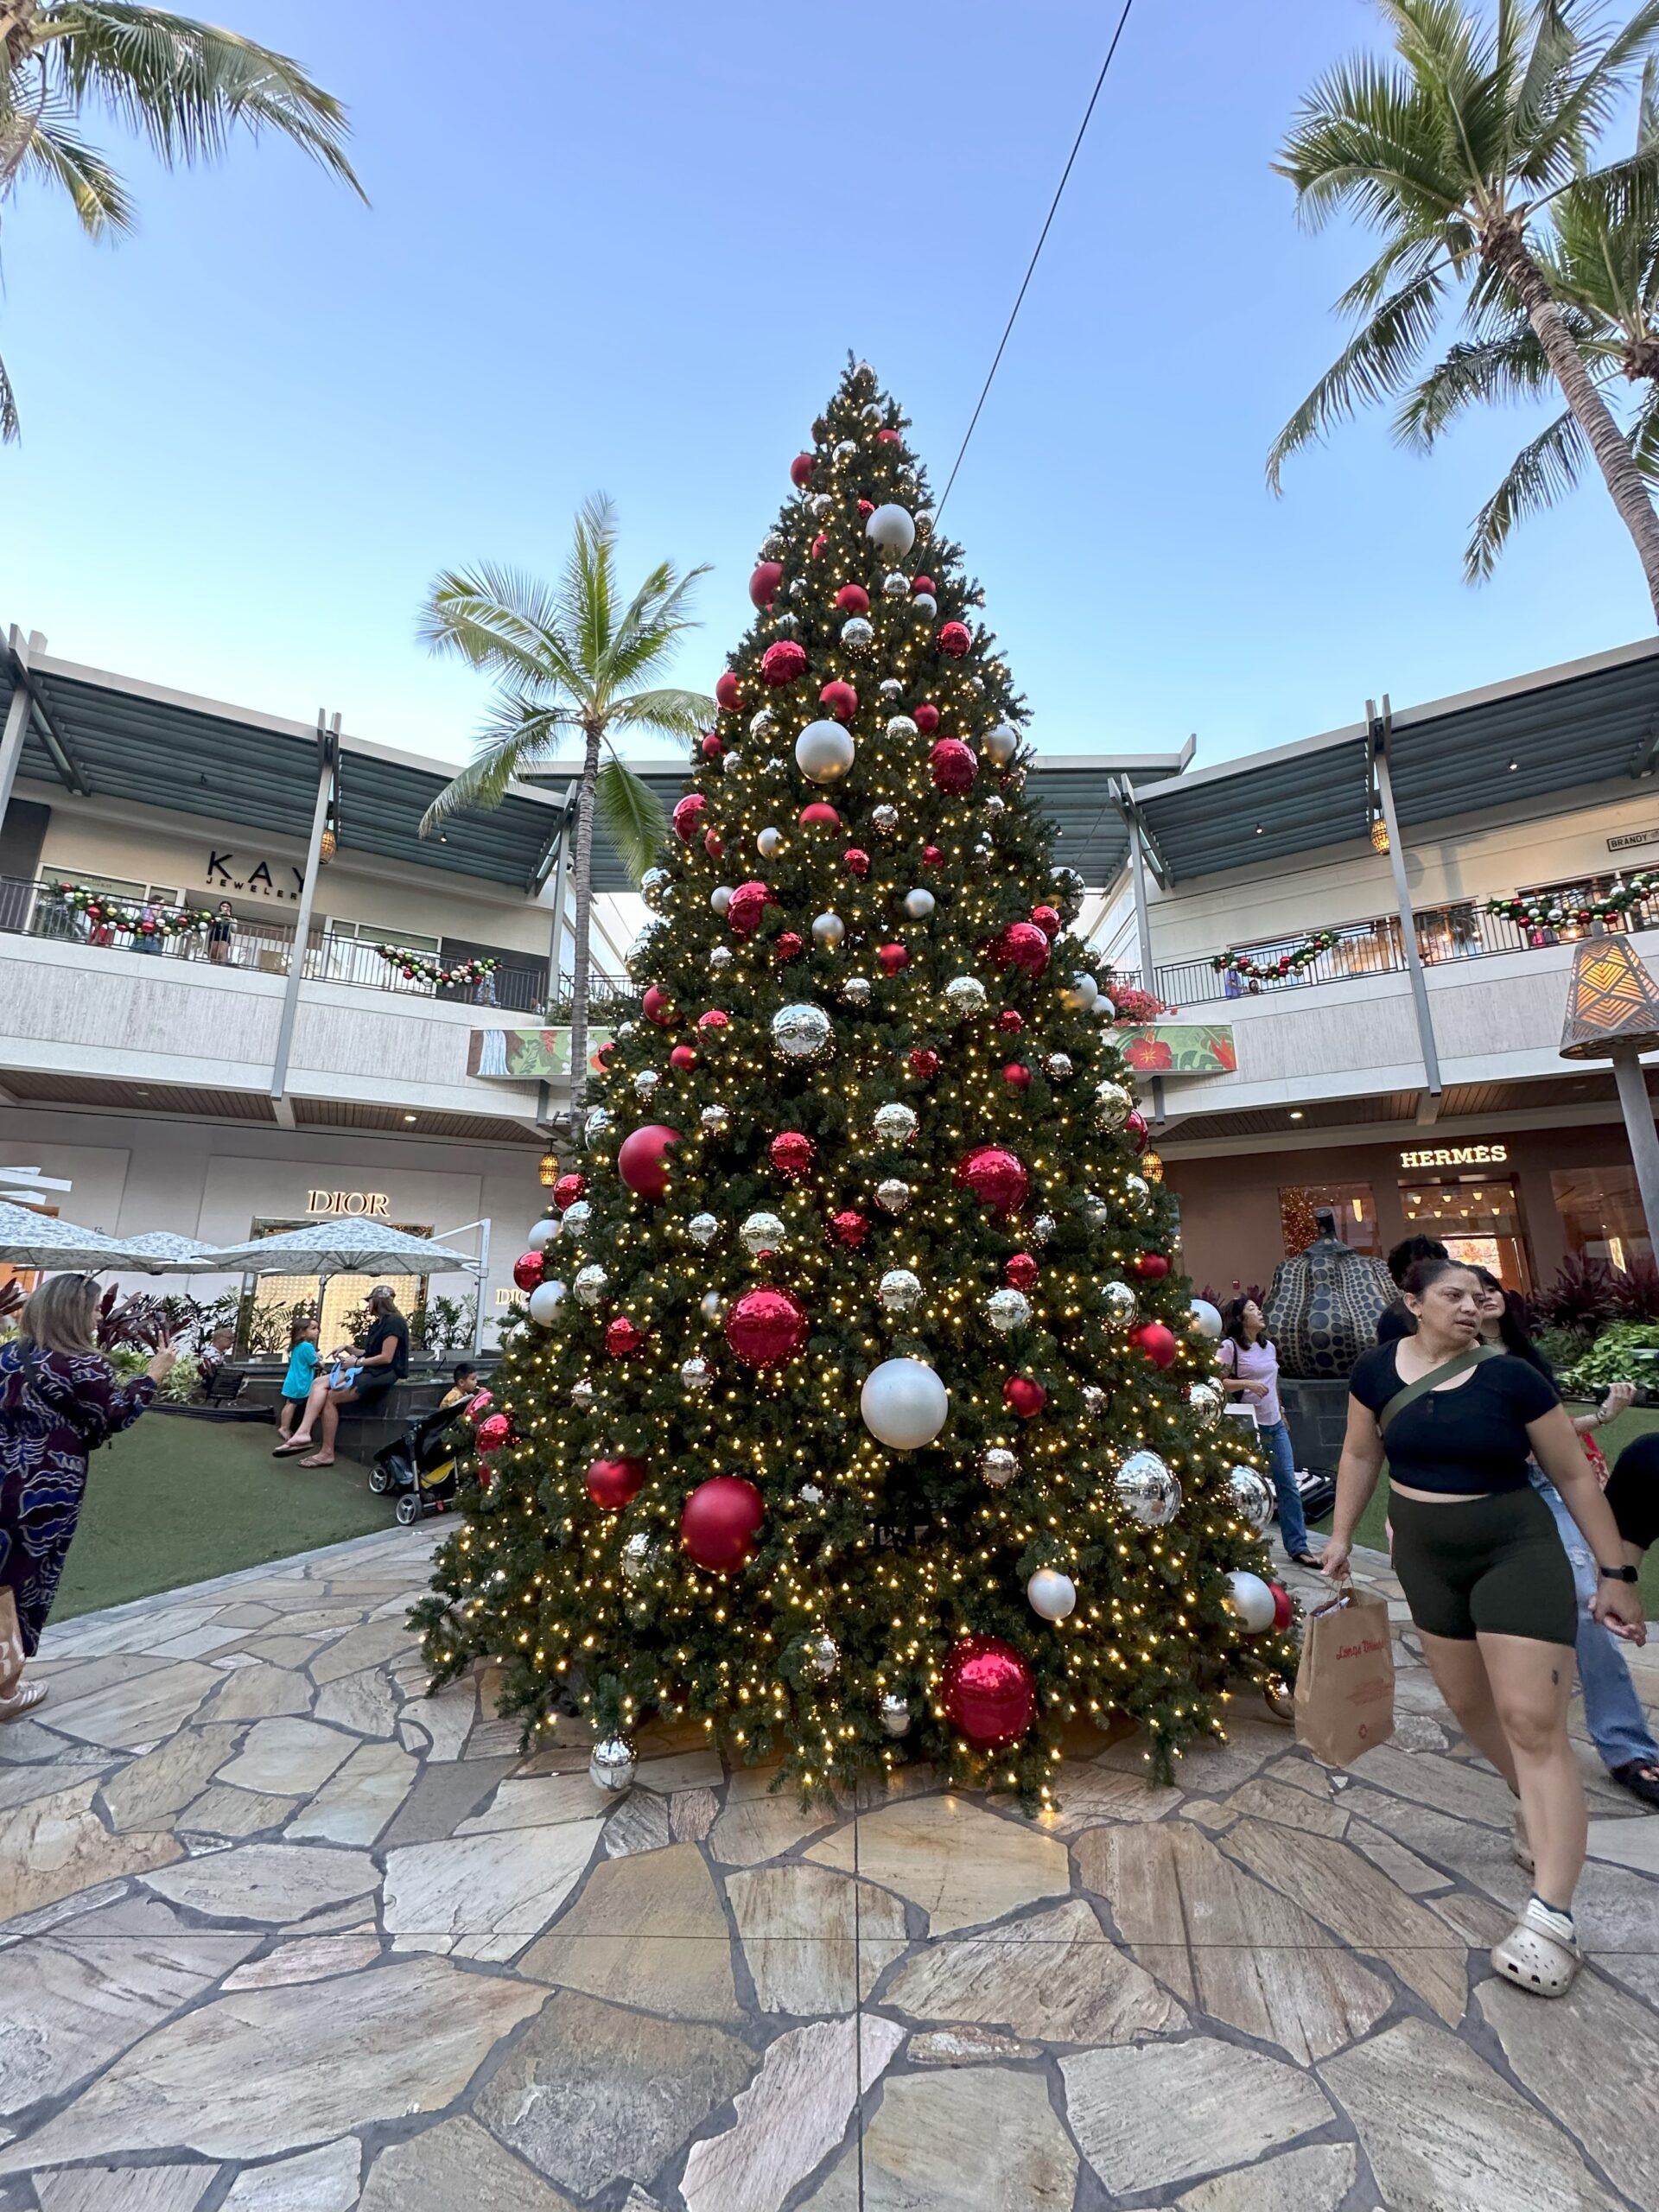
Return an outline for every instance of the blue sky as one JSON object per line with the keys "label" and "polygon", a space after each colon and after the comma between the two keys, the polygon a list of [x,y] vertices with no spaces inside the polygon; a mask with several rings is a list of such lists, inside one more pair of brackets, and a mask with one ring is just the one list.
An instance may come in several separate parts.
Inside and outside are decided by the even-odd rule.
{"label": "blue sky", "polygon": [[[914,418],[913,435],[941,488],[1117,14],[1116,2],[963,0],[954,10],[509,0],[461,16],[432,0],[215,0],[221,19],[295,54],[352,106],[366,211],[281,145],[241,146],[215,171],[168,177],[108,131],[141,202],[141,233],[112,251],[86,245],[64,212],[30,192],[7,210],[0,341],[25,409],[25,444],[0,451],[0,619],[45,630],[54,652],[307,720],[325,704],[359,734],[459,758],[480,705],[475,678],[431,661],[413,639],[416,606],[436,567],[482,556],[551,569],[580,498],[602,486],[620,502],[628,568],[663,556],[715,564],[679,677],[708,684],[749,613],[744,585],[797,450],[849,347],[868,357]],[[1373,418],[1291,467],[1284,500],[1265,492],[1262,460],[1274,432],[1338,345],[1327,305],[1360,263],[1361,241],[1301,235],[1268,162],[1300,89],[1337,55],[1375,35],[1358,0],[1140,0],[949,511],[1047,750],[1164,747],[1197,731],[1203,762],[1349,721],[1372,692],[1404,705],[1628,640],[1652,626],[1635,556],[1599,486],[1520,537],[1488,588],[1460,582],[1465,525],[1526,430],[1522,416],[1465,429],[1430,463],[1398,454]]]}

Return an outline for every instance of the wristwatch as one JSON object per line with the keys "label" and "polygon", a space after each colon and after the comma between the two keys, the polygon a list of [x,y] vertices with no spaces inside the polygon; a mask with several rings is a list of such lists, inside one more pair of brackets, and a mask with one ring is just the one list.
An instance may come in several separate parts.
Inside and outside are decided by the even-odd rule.
{"label": "wristwatch", "polygon": [[1626,1584],[1637,1584],[1639,1579],[1638,1571],[1635,1567],[1627,1564],[1614,1567],[1599,1566],[1600,1578],[1623,1582]]}

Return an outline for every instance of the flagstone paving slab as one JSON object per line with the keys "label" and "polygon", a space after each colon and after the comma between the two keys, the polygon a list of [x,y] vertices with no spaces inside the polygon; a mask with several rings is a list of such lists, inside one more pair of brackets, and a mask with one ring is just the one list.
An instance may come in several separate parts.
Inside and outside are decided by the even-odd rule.
{"label": "flagstone paving slab", "polygon": [[312,1709],[317,1719],[373,1738],[390,1738],[394,1732],[399,1704],[389,1677],[381,1670],[372,1668],[331,1681],[316,1691]]}
{"label": "flagstone paving slab", "polygon": [[1179,2029],[1186,2024],[1181,2007],[1105,1936],[1088,1904],[1077,1899],[1001,1926],[987,1935],[936,1942],[906,1962],[881,1993],[883,2005],[917,2021],[963,2021],[1008,2028],[1016,2036],[1058,2044],[1114,2044]]}
{"label": "flagstone paving slab", "polygon": [[248,1731],[239,1752],[219,1770],[219,1780],[246,1789],[279,1794],[308,1795],[320,1789],[353,1749],[350,1738],[307,1719],[271,1718],[256,1722]]}
{"label": "flagstone paving slab", "polygon": [[388,1931],[408,1939],[453,1939],[458,1955],[478,1958],[506,1958],[543,1929],[569,1894],[590,1859],[601,1831],[598,1821],[583,1821],[457,1839],[391,1851],[386,1856],[384,1918]]}
{"label": "flagstone paving slab", "polygon": [[359,1745],[286,1829],[289,1839],[363,1846],[372,1846],[399,1810],[415,1782],[419,1767],[396,1742],[373,1741]]}
{"label": "flagstone paving slab", "polygon": [[335,1640],[313,1661],[308,1671],[320,1688],[410,1652],[418,1641],[399,1618],[357,1625]]}
{"label": "flagstone paving slab", "polygon": [[1479,1987],[1478,2004],[1517,2079],[1550,2109],[1580,2145],[1645,2212],[1659,2206],[1659,2145],[1651,2126],[1633,2130],[1630,2126],[1632,2085],[1642,2084],[1644,2102],[1659,2082],[1659,2024],[1648,2009],[1591,1973],[1582,1973],[1565,1997],[1546,2006],[1496,1976]]}
{"label": "flagstone paving slab", "polygon": [[256,1660],[229,1673],[201,1716],[208,1721],[255,1720],[305,1714],[310,1710],[315,1693],[307,1678],[298,1672]]}
{"label": "flagstone paving slab", "polygon": [[99,1785],[91,1777],[0,1816],[0,1922],[68,1897],[112,1878],[149,1872],[181,1857],[181,1847],[172,1835],[150,1829],[118,1836],[105,1828],[92,1808]]}
{"label": "flagstone paving slab", "polygon": [[600,1818],[617,1807],[616,1796],[594,1786],[585,1772],[504,1779],[486,1808],[457,1824],[456,1835],[496,1833],[503,1830]]}
{"label": "flagstone paving slab", "polygon": [[1357,2162],[1352,2145],[1313,2145],[1287,2152],[1263,2164],[1217,2177],[1175,2199],[1176,2212],[1338,2212],[1355,2181]]}
{"label": "flagstone paving slab", "polygon": [[876,2014],[832,2020],[821,2019],[786,2032],[766,2048],[759,2075],[735,2099],[735,2122],[727,2132],[693,2144],[680,2185],[687,2212],[776,2212],[791,2190],[810,2175],[844,2135],[862,2093],[879,2081],[906,2036],[902,2026]]}
{"label": "flagstone paving slab", "polygon": [[908,1946],[903,1901],[885,1891],[814,1864],[795,1861],[731,1873],[725,1885],[760,2009],[798,2018],[851,2011],[858,1999],[869,1997],[880,1975]]}
{"label": "flagstone paving slab", "polygon": [[213,1669],[196,1661],[180,1661],[131,1681],[112,1684],[85,1698],[74,1700],[52,1711],[51,1727],[63,1735],[112,1748],[134,1751],[174,1732],[197,1709],[209,1691],[218,1687],[223,1677]]}
{"label": "flagstone paving slab", "polygon": [[148,1887],[171,1901],[210,1918],[279,1924],[302,1919],[310,1913],[374,1891],[381,1878],[373,1861],[365,1853],[288,1843],[254,1843],[165,1867],[145,1877]]}
{"label": "flagstone paving slab", "polygon": [[355,2139],[348,2137],[296,2157],[244,2170],[221,2202],[221,2212],[350,2212],[359,2199],[362,2150]]}
{"label": "flagstone paving slab", "polygon": [[669,1799],[652,1792],[636,1789],[610,1813],[604,1827],[604,1847],[607,1857],[613,1859],[662,1849],[671,1842],[671,1817]]}
{"label": "flagstone paving slab", "polygon": [[[858,1868],[864,1878],[896,1891],[924,1909],[934,1935],[995,1921],[1020,1908],[1070,1891],[1071,1875],[1065,1845],[1029,1823],[1001,1818],[960,1796],[912,1799],[863,1816],[859,1824]],[[805,1854],[817,1863],[853,1870],[854,1835],[849,1826]]]}
{"label": "flagstone paving slab", "polygon": [[499,1782],[512,1771],[517,1762],[504,1757],[496,1759],[454,1763],[421,1768],[417,1780],[383,1842],[386,1849],[446,1839],[454,1834],[461,1823],[481,1807]]}
{"label": "flagstone paving slab", "polygon": [[1333,2119],[1332,2107],[1313,2079],[1299,2069],[1256,2052],[1205,2037],[1082,2052],[1061,2060],[1068,2120],[1084,2156],[1109,2190],[1119,2195],[1166,2187],[1216,2169],[1243,2163]]}
{"label": "flagstone paving slab", "polygon": [[[728,2023],[743,2018],[733,1980],[730,1931],[706,1862],[693,1845],[683,1844],[656,1853],[598,1863],[577,1900],[550,1933],[532,1946],[519,1964],[526,1976],[583,1991],[591,1996],[675,2017]],[[804,2004],[781,2008],[801,2013],[826,2008]]]}
{"label": "flagstone paving slab", "polygon": [[130,2168],[94,2167],[40,2176],[36,2187],[41,2212],[194,2212],[219,2171],[213,2164],[181,2164]]}
{"label": "flagstone paving slab", "polygon": [[226,1991],[321,1980],[375,1962],[381,1955],[382,1942],[378,1934],[366,1933],[302,1938],[278,1945],[263,1958],[252,1960],[226,1975],[221,1986]]}
{"label": "flagstone paving slab", "polygon": [[799,2212],[1071,2212],[1077,2187],[1077,2156],[1051,2107],[1046,2083],[1039,2075],[994,2066],[891,2078],[883,2085],[882,2100],[865,2133],[861,2208],[855,2154],[849,2150],[822,2185],[802,2202]]}
{"label": "flagstone paving slab", "polygon": [[219,1783],[212,1786],[176,1816],[170,1824],[179,1834],[203,1834],[239,1840],[282,1827],[301,1802],[297,1796],[276,1796]]}
{"label": "flagstone paving slab", "polygon": [[173,1816],[198,1796],[235,1751],[240,1732],[229,1726],[188,1726],[115,1773],[105,1784],[103,1796],[111,1824],[118,1831],[171,1826]]}
{"label": "flagstone paving slab", "polygon": [[528,2167],[472,2119],[458,2118],[446,2120],[405,2142],[395,2144],[382,2151],[371,2168],[358,2212],[576,2212],[571,2199]]}

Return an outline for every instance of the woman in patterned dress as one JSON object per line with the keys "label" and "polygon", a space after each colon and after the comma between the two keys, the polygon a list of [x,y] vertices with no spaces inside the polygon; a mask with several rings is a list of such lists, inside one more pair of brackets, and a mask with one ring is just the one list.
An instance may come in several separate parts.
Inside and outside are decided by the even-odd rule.
{"label": "woman in patterned dress", "polygon": [[154,1355],[143,1376],[124,1385],[94,1344],[99,1287],[92,1276],[67,1273],[49,1278],[35,1291],[23,1308],[17,1336],[0,1348],[0,1722],[17,1718],[45,1698],[45,1684],[21,1684],[22,1663],[35,1653],[77,1525],[92,1449],[135,1423],[177,1357],[169,1345]]}

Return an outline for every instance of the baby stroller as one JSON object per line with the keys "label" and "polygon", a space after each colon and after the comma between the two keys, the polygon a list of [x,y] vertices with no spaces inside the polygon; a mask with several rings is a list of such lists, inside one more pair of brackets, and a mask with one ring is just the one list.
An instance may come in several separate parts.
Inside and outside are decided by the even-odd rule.
{"label": "baby stroller", "polygon": [[396,1496],[396,1518],[401,1525],[412,1525],[426,1514],[448,1511],[453,1503],[457,1491],[456,1450],[448,1435],[462,1408],[458,1406],[437,1408],[417,1421],[375,1456],[367,1478],[372,1491]]}

